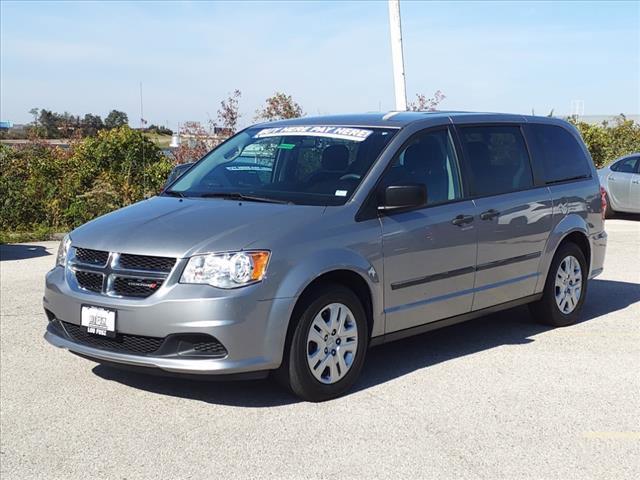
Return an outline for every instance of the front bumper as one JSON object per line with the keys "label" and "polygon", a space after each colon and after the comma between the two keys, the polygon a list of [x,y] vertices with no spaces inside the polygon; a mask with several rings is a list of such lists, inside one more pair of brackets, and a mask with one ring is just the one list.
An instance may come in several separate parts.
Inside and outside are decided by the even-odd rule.
{"label": "front bumper", "polygon": [[[53,345],[99,361],[135,367],[150,367],[177,374],[222,375],[264,371],[277,368],[281,363],[288,321],[295,302],[294,298],[260,299],[260,284],[234,290],[222,290],[204,285],[189,285],[175,284],[164,286],[151,296],[143,299],[117,298],[90,292],[72,290],[65,280],[64,270],[59,266],[47,273],[43,303],[50,322],[44,337]],[[228,350],[225,358],[182,358],[178,355],[137,354],[100,348],[77,341],[52,325],[55,320],[79,325],[82,304],[117,310],[116,329],[120,334],[161,338],[182,334],[202,334],[214,336]]]}

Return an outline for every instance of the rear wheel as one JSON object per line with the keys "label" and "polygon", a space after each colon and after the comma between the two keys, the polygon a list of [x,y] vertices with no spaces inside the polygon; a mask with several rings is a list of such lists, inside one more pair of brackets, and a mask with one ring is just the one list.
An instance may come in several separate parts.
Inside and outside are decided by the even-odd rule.
{"label": "rear wheel", "polygon": [[299,317],[291,320],[297,323],[289,347],[277,376],[294,394],[307,401],[322,401],[337,397],[344,393],[353,385],[363,366],[368,340],[365,311],[357,296],[349,289],[340,285],[326,285],[315,291],[313,296],[299,310]]}
{"label": "rear wheel", "polygon": [[553,326],[566,326],[575,323],[578,319],[584,303],[588,279],[587,262],[581,249],[574,243],[566,243],[560,246],[553,259],[547,276],[542,299],[530,305],[531,312],[538,322]]}

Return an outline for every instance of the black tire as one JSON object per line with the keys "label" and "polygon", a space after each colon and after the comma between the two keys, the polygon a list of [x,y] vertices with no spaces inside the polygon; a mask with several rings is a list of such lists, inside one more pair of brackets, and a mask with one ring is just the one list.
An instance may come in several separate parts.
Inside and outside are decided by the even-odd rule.
{"label": "black tire", "polygon": [[[588,283],[588,268],[586,260],[582,251],[575,243],[568,242],[561,245],[556,252],[552,261],[547,277],[541,300],[530,304],[530,310],[533,316],[538,322],[555,327],[561,327],[574,324],[579,319],[586,296]],[[576,307],[569,313],[565,313],[560,310],[555,298],[556,290],[555,282],[559,267],[562,261],[569,256],[573,256],[579,262],[581,273],[581,292]]]}
{"label": "black tire", "polygon": [[[368,332],[365,311],[359,299],[350,289],[338,284],[326,284],[316,289],[304,299],[302,304],[297,307],[292,320],[294,329],[287,351],[284,352],[283,363],[276,373],[277,380],[297,396],[305,401],[318,402],[328,400],[341,396],[353,385],[359,375],[364,363],[368,342]],[[341,303],[347,306],[352,312],[357,330],[358,342],[353,362],[344,377],[332,384],[324,384],[315,378],[307,361],[307,338],[314,318],[331,303]]]}

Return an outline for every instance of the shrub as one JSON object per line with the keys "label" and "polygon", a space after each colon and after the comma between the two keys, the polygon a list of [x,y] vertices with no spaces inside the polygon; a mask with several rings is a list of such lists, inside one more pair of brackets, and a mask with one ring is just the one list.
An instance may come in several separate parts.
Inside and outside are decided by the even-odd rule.
{"label": "shrub", "polygon": [[34,231],[40,229],[69,230],[100,215],[142,199],[159,191],[172,167],[172,162],[164,156],[158,147],[141,133],[124,126],[109,130],[102,130],[95,136],[72,143],[68,149],[53,147],[41,140],[14,147],[0,146],[0,193],[2,212],[0,219],[0,230],[17,231]]}
{"label": "shrub", "polygon": [[615,118],[612,124],[605,121],[599,124],[591,124],[577,120],[575,117],[568,120],[577,127],[581,134],[586,144],[595,165],[599,168],[622,156],[640,151],[640,124],[632,120],[626,119],[625,115],[621,115]]}

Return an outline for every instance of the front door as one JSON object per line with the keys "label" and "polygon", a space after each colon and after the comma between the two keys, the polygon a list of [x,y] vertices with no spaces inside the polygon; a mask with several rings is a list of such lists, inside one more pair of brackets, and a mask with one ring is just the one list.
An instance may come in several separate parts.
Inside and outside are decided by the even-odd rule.
{"label": "front door", "polygon": [[640,158],[636,165],[636,172],[633,176],[631,180],[630,195],[630,205],[629,212],[640,213]]}
{"label": "front door", "polygon": [[427,189],[427,206],[409,211],[388,213],[381,217],[383,236],[385,308],[387,333],[401,330],[452,316],[469,312],[472,306],[476,249],[475,207],[472,201],[463,199],[463,193],[458,162],[450,131],[446,128],[420,132],[400,151],[382,180],[382,187],[394,184],[423,182]]}
{"label": "front door", "polygon": [[469,177],[477,209],[478,249],[473,310],[478,310],[533,294],[537,282],[539,264],[551,228],[552,214],[551,196],[548,187],[534,187],[532,171],[528,153],[520,127],[516,125],[460,126],[459,132],[464,154],[464,168]]}
{"label": "front door", "polygon": [[637,183],[638,175],[636,172],[638,161],[638,157],[632,157],[619,161],[612,167],[607,179],[607,188],[610,196],[613,201],[615,206],[621,210],[626,211],[633,211],[632,194],[633,189],[631,185],[637,185],[632,183],[635,179]]}

